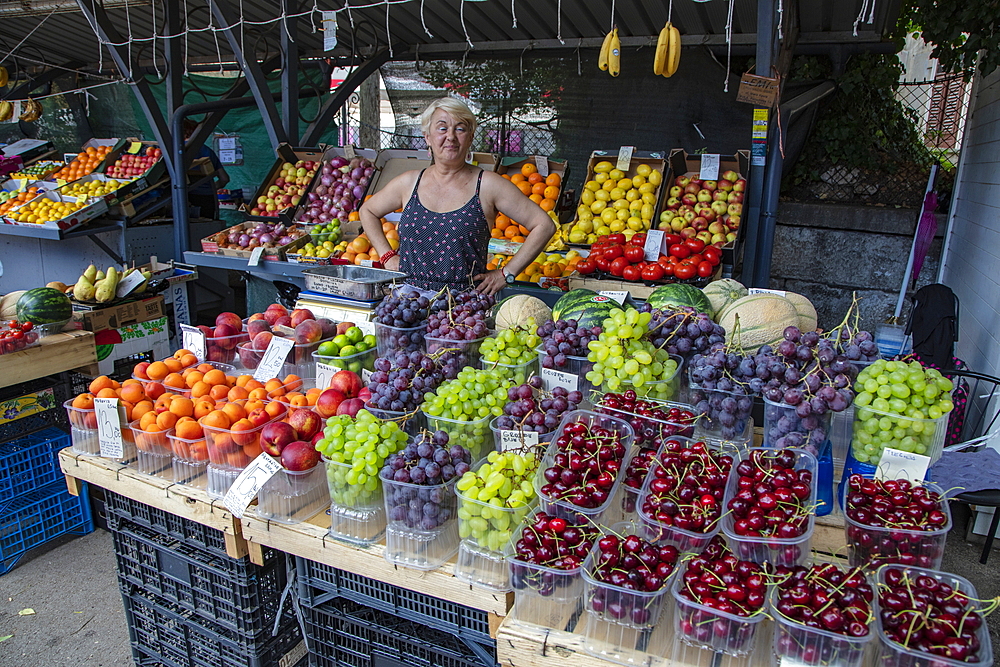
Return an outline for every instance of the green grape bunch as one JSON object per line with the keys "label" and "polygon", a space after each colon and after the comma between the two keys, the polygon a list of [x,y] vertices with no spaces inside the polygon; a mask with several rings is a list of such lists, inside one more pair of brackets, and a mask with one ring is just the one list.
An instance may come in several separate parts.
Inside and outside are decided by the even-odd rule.
{"label": "green grape bunch", "polygon": [[465,367],[460,371],[455,379],[443,383],[433,392],[425,393],[421,409],[427,418],[429,428],[442,430],[448,433],[453,444],[461,445],[471,452],[475,461],[492,448],[492,433],[488,425],[491,419],[502,415],[507,401],[508,389],[514,384],[497,371],[481,370]]}
{"label": "green grape bunch", "polygon": [[[602,331],[597,340],[589,342],[587,359],[594,364],[592,370],[586,373],[586,379],[596,387],[602,387],[608,391],[617,392],[633,388],[638,396],[667,399],[672,398],[676,391],[679,358],[671,356],[665,349],[658,349],[646,339],[652,314],[632,309],[623,310],[616,308],[602,324]],[[657,384],[667,380],[675,380],[665,387]]]}
{"label": "green grape bunch", "polygon": [[485,462],[476,469],[467,472],[457,481],[459,534],[462,539],[474,541],[479,547],[491,551],[501,551],[511,538],[512,533],[534,506],[536,495],[532,482],[540,461],[536,454],[513,451],[501,452],[489,452]]}
{"label": "green grape bunch", "polygon": [[381,488],[379,472],[388,456],[406,447],[408,436],[395,422],[380,420],[362,408],[354,418],[344,415],[329,417],[323,431],[323,438],[316,443],[316,449],[327,459],[327,472],[332,502],[340,506],[349,507],[369,506],[381,501]]}

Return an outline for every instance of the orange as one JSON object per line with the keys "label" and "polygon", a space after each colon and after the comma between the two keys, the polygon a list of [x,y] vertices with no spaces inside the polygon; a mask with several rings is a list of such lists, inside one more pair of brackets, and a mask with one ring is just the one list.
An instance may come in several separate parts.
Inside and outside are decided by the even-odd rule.
{"label": "orange", "polygon": [[548,262],[543,265],[542,270],[543,276],[548,277],[559,277],[562,273],[562,268],[558,262]]}
{"label": "orange", "polygon": [[526,177],[522,174],[518,173],[513,175],[510,179],[513,184],[517,185],[521,183],[526,182]]}
{"label": "orange", "polygon": [[202,381],[197,381],[191,388],[191,397],[197,399],[209,395],[212,389],[212,386]]}
{"label": "orange", "polygon": [[526,236],[528,235],[530,230],[527,229],[527,228],[522,225],[518,225],[518,228],[521,234],[522,235]]}
{"label": "orange", "polygon": [[532,174],[537,173],[537,168],[535,164],[531,162],[526,162],[521,168],[521,172],[524,176],[528,176]]}
{"label": "orange", "polygon": [[534,193],[529,196],[529,199],[539,205],[543,198],[541,194]]}
{"label": "orange", "polygon": [[525,237],[520,235],[516,235],[510,239],[512,242],[521,243],[525,242],[526,238]]}
{"label": "orange", "polygon": [[507,174],[502,174],[502,176],[504,179],[511,180],[511,175]]}
{"label": "orange", "polygon": [[501,213],[497,215],[495,227],[501,230],[506,229],[511,223],[510,218],[504,214]]}
{"label": "orange", "polygon": [[158,361],[150,364],[146,369],[146,375],[153,380],[163,380],[171,371],[164,362]]}
{"label": "orange", "polygon": [[187,385],[182,376],[176,372],[172,372],[164,378],[163,383],[165,386],[177,389],[187,389]]}
{"label": "orange", "polygon": [[194,402],[189,398],[178,396],[171,401],[169,408],[170,411],[178,417],[189,417],[194,415]]}
{"label": "orange", "polygon": [[117,398],[118,394],[116,390],[111,388],[104,388],[99,391],[96,395],[96,397],[103,398]]}
{"label": "orange", "polygon": [[519,230],[516,226],[510,225],[512,226],[508,226],[504,232],[504,236],[509,239],[510,239],[517,235]]}
{"label": "orange", "polygon": [[113,388],[114,382],[105,374],[93,379],[88,388],[88,391],[93,394],[96,394],[103,389],[109,388]]}
{"label": "orange", "polygon": [[173,427],[177,420],[178,416],[173,413],[173,412],[161,412],[156,418],[156,424],[163,430],[167,430]]}
{"label": "orange", "polygon": [[554,210],[556,203],[552,198],[546,198],[539,202],[539,206],[546,212]]}
{"label": "orange", "polygon": [[247,413],[243,406],[238,403],[228,402],[222,406],[222,411],[226,413],[230,419],[231,423],[237,421],[246,417]]}
{"label": "orange", "polygon": [[181,418],[175,426],[175,435],[179,438],[187,440],[192,440],[204,437],[204,432],[202,427],[196,420],[185,418]]}
{"label": "orange", "polygon": [[[491,229],[491,238],[500,239],[504,238],[504,232],[497,228]],[[488,263],[487,270],[492,270],[496,268],[495,265],[491,267]]]}
{"label": "orange", "polygon": [[[532,191],[532,186],[526,182],[522,182],[517,185],[521,192],[526,196],[532,194],[531,189]],[[147,372],[148,374],[148,369]]]}
{"label": "orange", "polygon": [[555,186],[559,186],[561,183],[561,178],[559,174],[555,173],[551,173],[546,177],[545,181],[547,185]]}
{"label": "orange", "polygon": [[120,395],[123,400],[134,404],[144,400],[146,396],[142,387],[137,381],[133,384],[125,384],[120,391]]}
{"label": "orange", "polygon": [[234,401],[249,398],[249,393],[246,388],[242,387],[233,387],[228,390],[227,396],[228,401]]}
{"label": "orange", "polygon": [[535,172],[528,176],[528,182],[533,185],[539,183],[544,183],[544,178],[539,173]]}
{"label": "orange", "polygon": [[94,396],[89,393],[84,393],[77,396],[73,401],[72,406],[81,409],[94,409]]}
{"label": "orange", "polygon": [[226,374],[221,370],[217,369],[213,369],[204,374],[203,379],[205,382],[211,385],[226,385]]}
{"label": "orange", "polygon": [[559,186],[547,185],[542,194],[547,199],[556,200],[559,195]]}
{"label": "orange", "polygon": [[214,410],[200,419],[200,423],[205,426],[221,429],[228,429],[233,421],[228,414],[221,410]]}
{"label": "orange", "polygon": [[212,386],[210,391],[209,396],[217,401],[222,400],[226,398],[230,389],[227,385],[223,384]]}
{"label": "orange", "polygon": [[194,406],[194,413],[193,415],[195,419],[200,419],[214,410],[216,405],[213,399],[205,397],[197,401]]}
{"label": "orange", "polygon": [[546,187],[544,183],[540,182],[532,185],[532,194],[543,195],[547,186]]}

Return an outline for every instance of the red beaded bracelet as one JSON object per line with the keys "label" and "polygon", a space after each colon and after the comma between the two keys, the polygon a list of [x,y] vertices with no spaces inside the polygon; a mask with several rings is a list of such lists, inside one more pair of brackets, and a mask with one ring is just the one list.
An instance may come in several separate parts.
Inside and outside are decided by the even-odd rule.
{"label": "red beaded bracelet", "polygon": [[397,256],[397,251],[391,250],[383,254],[380,258],[380,263],[384,266],[388,260],[393,257]]}

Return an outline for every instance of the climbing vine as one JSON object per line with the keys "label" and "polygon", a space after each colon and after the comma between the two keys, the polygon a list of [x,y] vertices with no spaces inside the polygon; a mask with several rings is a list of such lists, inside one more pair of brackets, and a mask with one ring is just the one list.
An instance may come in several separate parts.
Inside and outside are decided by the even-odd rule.
{"label": "climbing vine", "polygon": [[979,57],[979,71],[984,76],[990,74],[1000,65],[1000,4],[994,0],[903,0],[898,24],[900,31],[917,32],[934,47],[931,56],[939,60],[939,71],[964,75],[966,80],[970,80]]}

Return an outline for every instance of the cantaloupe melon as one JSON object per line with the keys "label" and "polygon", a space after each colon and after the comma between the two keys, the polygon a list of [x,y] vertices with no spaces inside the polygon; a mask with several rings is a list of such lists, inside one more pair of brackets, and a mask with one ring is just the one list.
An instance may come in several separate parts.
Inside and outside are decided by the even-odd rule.
{"label": "cantaloupe melon", "polygon": [[534,318],[535,325],[540,325],[552,320],[552,311],[542,300],[532,296],[522,294],[509,297],[497,304],[495,311],[495,324],[497,329],[506,329],[516,327],[527,327],[529,318]]}
{"label": "cantaloupe melon", "polygon": [[792,303],[798,314],[799,321],[798,326],[801,332],[815,331],[818,323],[816,309],[811,302],[805,296],[790,292],[785,292],[784,297]]}
{"label": "cantaloupe melon", "polygon": [[16,318],[16,305],[18,300],[26,291],[22,290],[9,293],[0,298],[0,320],[4,321],[8,321]]}
{"label": "cantaloupe melon", "polygon": [[748,295],[748,289],[743,285],[737,281],[730,279],[722,279],[709,283],[702,291],[711,303],[713,319],[714,317],[717,321],[717,317],[725,307],[739,299]]}
{"label": "cantaloupe melon", "polygon": [[[717,321],[727,331],[727,343],[739,344],[747,354],[756,353],[758,348],[765,344],[775,345],[782,340],[784,329],[790,325],[798,325],[798,314],[793,303],[782,296],[764,293],[751,295],[741,298],[727,306],[719,315]],[[739,317],[740,335],[738,341],[734,340],[737,316]]]}

